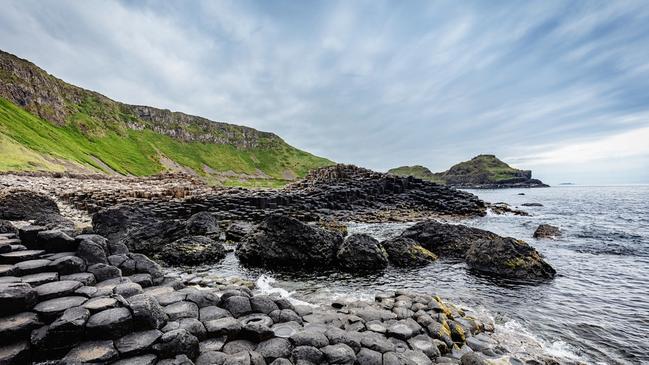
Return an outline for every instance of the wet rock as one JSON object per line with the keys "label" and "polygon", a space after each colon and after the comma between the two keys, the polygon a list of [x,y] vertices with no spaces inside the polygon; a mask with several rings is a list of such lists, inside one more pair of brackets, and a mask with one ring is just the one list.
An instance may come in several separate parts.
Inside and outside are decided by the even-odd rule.
{"label": "wet rock", "polygon": [[534,239],[535,238],[553,238],[561,236],[561,232],[559,228],[558,227],[547,224],[542,224],[537,227],[537,228],[533,234]]}
{"label": "wet rock", "polygon": [[131,356],[144,353],[148,351],[158,339],[162,336],[162,332],[158,330],[149,330],[145,331],[135,332],[115,340],[115,346],[119,353],[124,356]]}
{"label": "wet rock", "polygon": [[180,354],[186,354],[189,358],[194,358],[198,355],[199,343],[198,339],[187,331],[183,329],[178,329],[166,333],[161,336],[159,342],[153,348],[164,358],[171,357]]}
{"label": "wet rock", "polygon": [[408,340],[408,343],[413,350],[420,351],[424,353],[429,359],[434,360],[441,355],[440,351],[431,338],[425,335],[419,335]]}
{"label": "wet rock", "polygon": [[194,318],[184,318],[179,321],[179,328],[187,330],[190,333],[195,336],[200,340],[205,338],[207,334],[206,328],[198,319]]}
{"label": "wet rock", "polygon": [[69,280],[60,281],[43,284],[34,288],[38,295],[38,299],[41,301],[70,295],[74,293],[74,291],[82,286],[81,282]]}
{"label": "wet rock", "polygon": [[144,328],[155,329],[161,328],[167,322],[167,316],[163,309],[156,300],[156,299],[149,295],[145,294],[140,294],[128,298],[129,306],[133,314],[133,318],[138,326],[143,326]]}
{"label": "wet rock", "polygon": [[407,340],[415,335],[418,332],[406,323],[402,321],[396,322],[387,328],[387,335],[393,337],[403,340]]}
{"label": "wet rock", "polygon": [[242,263],[254,266],[283,267],[327,267],[331,265],[335,258],[336,251],[342,242],[342,236],[319,228],[310,226],[295,219],[279,215],[271,215],[246,236],[242,242],[237,246],[236,255]]}
{"label": "wet rock", "polygon": [[93,314],[88,321],[86,326],[89,334],[98,338],[116,338],[124,335],[133,330],[133,318],[130,311],[126,308],[112,308]]}
{"label": "wet rock", "polygon": [[206,352],[212,352],[221,351],[224,345],[227,340],[227,336],[220,336],[201,341],[199,344],[199,350],[201,353]]}
{"label": "wet rock", "polygon": [[284,338],[273,338],[259,343],[256,348],[255,351],[262,355],[266,361],[272,361],[277,358],[286,358],[290,356],[292,348],[290,341]]}
{"label": "wet rock", "polygon": [[356,357],[355,353],[353,349],[347,345],[341,343],[339,344],[326,346],[320,349],[325,356],[326,359],[329,364],[352,364],[356,361]]}
{"label": "wet rock", "polygon": [[532,203],[525,203],[521,204],[521,206],[530,207],[541,207],[544,205],[540,203],[536,203],[534,202]]}
{"label": "wet rock", "polygon": [[136,265],[136,271],[140,273],[146,273],[150,274],[155,285],[158,280],[164,276],[162,269],[159,265],[144,255],[132,253],[128,255],[135,261]]}
{"label": "wet rock", "polygon": [[352,348],[354,352],[360,351],[361,345],[361,341],[360,337],[356,334],[342,330],[338,328],[330,328],[325,332],[325,336],[329,339],[330,344],[334,345],[339,344],[344,344]]}
{"label": "wet rock", "polygon": [[381,244],[387,252],[390,263],[395,266],[400,267],[411,267],[424,266],[436,260],[437,256],[423,247],[414,240],[406,237],[399,237],[383,241]]}
{"label": "wet rock", "polygon": [[210,290],[194,290],[187,294],[187,300],[192,302],[196,304],[200,308],[211,306],[216,306],[220,304],[220,299],[218,295],[214,292]]}
{"label": "wet rock", "polygon": [[388,264],[388,257],[386,252],[377,240],[366,234],[354,234],[347,237],[339,248],[336,255],[338,264],[341,269],[350,271],[363,270],[379,270],[385,268]]}
{"label": "wet rock", "polygon": [[469,267],[474,270],[504,278],[525,279],[545,279],[554,277],[556,272],[541,256],[535,249],[523,241],[508,237],[499,237],[489,240],[482,240],[474,243],[466,253],[466,261]]}
{"label": "wet rock", "polygon": [[207,236],[218,235],[219,231],[218,222],[214,216],[208,212],[200,212],[193,215],[187,220],[186,224],[186,228],[187,232],[191,235],[198,236]]}
{"label": "wet rock", "polygon": [[172,358],[163,359],[159,361],[158,361],[157,365],[194,365],[194,364],[188,356],[184,354],[180,354]]}
{"label": "wet rock", "polygon": [[225,232],[226,240],[233,242],[240,242],[245,236],[247,234],[253,229],[253,225],[247,222],[232,222],[228,227]]}
{"label": "wet rock", "polygon": [[29,284],[23,283],[8,283],[4,284],[0,284],[0,315],[5,315],[28,310],[35,304],[37,297],[37,293]]}
{"label": "wet rock", "polygon": [[79,257],[75,256],[65,256],[56,259],[50,263],[50,269],[58,272],[62,275],[67,275],[71,274],[80,273],[86,269],[86,265],[83,259]]}
{"label": "wet rock", "polygon": [[382,353],[388,352],[395,351],[395,345],[391,342],[384,336],[377,333],[367,332],[362,336],[361,341],[362,346],[377,352]]}
{"label": "wet rock", "polygon": [[186,236],[169,244],[165,245],[157,255],[159,259],[170,265],[197,265],[215,263],[219,261],[225,257],[226,253],[225,249],[222,244],[204,236]]}
{"label": "wet rock", "polygon": [[39,247],[46,250],[49,252],[65,252],[76,251],[78,243],[71,237],[65,233],[59,230],[47,230],[38,232],[37,238],[41,247]]}
{"label": "wet rock", "polygon": [[276,337],[284,338],[288,338],[298,332],[298,331],[302,330],[302,326],[296,322],[286,322],[284,323],[279,323],[272,326],[271,329],[274,333]]}
{"label": "wet rock", "polygon": [[42,324],[35,313],[31,312],[24,312],[15,314],[4,317],[0,317],[0,343],[9,343],[18,338],[23,338],[27,335],[34,329],[41,326]]}
{"label": "wet rock", "polygon": [[85,342],[72,349],[63,359],[64,363],[74,364],[81,363],[105,363],[115,359],[119,356],[114,346],[112,341],[93,341],[89,342]]}
{"label": "wet rock", "polygon": [[266,317],[267,321],[262,318],[252,318],[243,322],[240,318],[241,323],[242,321],[243,327],[241,333],[242,337],[258,342],[268,339],[274,336],[274,332],[269,328],[273,325],[273,321],[270,318]]}
{"label": "wet rock", "polygon": [[397,356],[401,362],[407,363],[411,363],[419,365],[424,365],[433,364],[432,360],[430,359],[421,351],[408,350],[401,353],[397,353]]}

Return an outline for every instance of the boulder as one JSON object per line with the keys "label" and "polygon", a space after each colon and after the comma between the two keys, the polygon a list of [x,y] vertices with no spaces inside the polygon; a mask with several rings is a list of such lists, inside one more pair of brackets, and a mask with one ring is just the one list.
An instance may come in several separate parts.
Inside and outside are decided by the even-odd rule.
{"label": "boulder", "polygon": [[469,249],[466,254],[466,261],[470,269],[484,273],[494,275],[502,278],[517,279],[544,279],[553,278],[556,272],[541,256],[535,249],[522,240],[518,240],[510,237],[498,237],[490,240],[481,240],[474,243]]}
{"label": "boulder", "polygon": [[75,256],[63,256],[52,261],[49,265],[49,269],[56,271],[62,275],[76,274],[80,273],[86,269],[86,264],[82,258]]}
{"label": "boulder", "polygon": [[200,236],[211,236],[219,234],[219,228],[217,219],[209,212],[200,212],[193,215],[187,220],[186,224],[186,228],[187,232],[191,235]]}
{"label": "boulder", "polygon": [[141,253],[153,256],[157,254],[166,245],[186,236],[185,226],[180,220],[165,220],[163,221],[157,221],[143,226],[131,228],[121,241],[112,241],[115,242],[123,242],[130,251]]}
{"label": "boulder", "polygon": [[280,215],[270,215],[239,243],[236,250],[236,255],[242,263],[254,266],[259,266],[293,268],[308,267],[329,267],[333,263],[338,248],[342,242],[342,235],[305,224],[293,218]]}
{"label": "boulder", "polygon": [[420,222],[405,230],[401,235],[401,237],[412,239],[431,252],[442,257],[465,258],[464,257],[471,244],[479,240],[497,238],[498,236],[491,232],[467,226],[461,225],[441,223],[433,220]]}
{"label": "boulder", "polygon": [[169,305],[164,308],[164,310],[170,320],[173,321],[178,320],[184,318],[198,318],[199,312],[199,308],[195,303],[184,301],[180,301]]}
{"label": "boulder", "polygon": [[239,317],[248,313],[252,312],[250,301],[248,297],[242,296],[235,296],[237,295],[226,298],[221,305],[225,309],[229,311],[234,317]]}
{"label": "boulder", "polygon": [[381,242],[381,244],[388,254],[388,258],[391,264],[398,267],[411,267],[424,266],[429,264],[437,259],[437,256],[422,246],[412,239],[404,237],[398,237]]}
{"label": "boulder", "polygon": [[133,314],[133,318],[138,326],[151,329],[157,329],[163,327],[167,320],[167,316],[163,309],[159,304],[155,298],[147,294],[139,294],[128,298],[129,306]]}
{"label": "boulder", "polygon": [[7,343],[3,342],[0,346],[0,364],[17,364],[15,365],[24,364],[30,364],[31,353],[29,341],[19,341],[12,343]]}
{"label": "boulder", "polygon": [[98,235],[80,235],[75,238],[77,241],[78,246],[77,251],[77,255],[84,260],[89,265],[101,263],[102,264],[107,264],[108,248],[107,241],[105,238]]}
{"label": "boulder", "polygon": [[547,224],[542,224],[537,227],[537,228],[533,234],[534,239],[535,238],[553,238],[561,236],[561,232],[559,228],[558,227]]}
{"label": "boulder", "polygon": [[47,227],[34,225],[30,225],[22,227],[18,230],[19,232],[19,237],[22,244],[28,248],[33,249],[37,247],[39,243],[37,237],[38,237],[38,233],[47,229]]}
{"label": "boulder", "polygon": [[157,255],[157,258],[170,265],[192,265],[211,264],[216,263],[225,257],[226,253],[225,249],[222,244],[211,239],[205,236],[190,236],[182,238],[164,246]]}
{"label": "boulder", "polygon": [[52,214],[59,214],[60,212],[56,202],[43,194],[28,190],[17,190],[10,190],[0,193],[0,219],[13,220],[28,220]]}
{"label": "boulder", "polygon": [[336,255],[338,266],[342,269],[348,271],[380,270],[388,266],[388,256],[386,252],[377,240],[366,234],[354,234],[347,237],[339,248]]}
{"label": "boulder", "polygon": [[292,347],[290,341],[284,338],[273,338],[259,343],[256,348],[255,351],[259,353],[268,362],[270,362],[277,358],[286,358],[291,355]]}
{"label": "boulder", "polygon": [[353,349],[347,345],[341,343],[339,344],[326,346],[320,349],[325,356],[325,358],[329,364],[354,364],[356,360],[356,356]]}
{"label": "boulder", "polygon": [[121,277],[121,270],[116,267],[109,265],[98,263],[100,264],[95,264],[88,267],[87,271],[93,274],[98,282],[104,281],[110,279],[117,278]]}

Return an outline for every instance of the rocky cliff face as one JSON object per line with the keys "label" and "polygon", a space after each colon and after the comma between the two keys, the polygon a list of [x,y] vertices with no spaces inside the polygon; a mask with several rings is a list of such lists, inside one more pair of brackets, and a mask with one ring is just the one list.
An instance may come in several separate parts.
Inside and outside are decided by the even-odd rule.
{"label": "rocky cliff face", "polygon": [[254,148],[275,143],[284,143],[279,137],[272,133],[258,131],[252,128],[213,121],[204,118],[177,112],[145,106],[130,105],[114,101],[98,93],[71,85],[49,74],[32,63],[0,50],[0,96],[23,108],[33,114],[61,127],[76,113],[82,112],[92,118],[108,127],[122,127],[139,130],[146,129],[184,141],[195,141],[209,143],[228,144],[243,148]]}

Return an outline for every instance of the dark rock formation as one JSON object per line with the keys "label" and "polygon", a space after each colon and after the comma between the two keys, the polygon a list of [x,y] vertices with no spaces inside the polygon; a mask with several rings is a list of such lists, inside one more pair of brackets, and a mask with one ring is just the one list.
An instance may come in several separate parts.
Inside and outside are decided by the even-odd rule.
{"label": "dark rock formation", "polygon": [[338,248],[342,242],[342,236],[338,234],[305,224],[295,219],[278,215],[272,215],[267,218],[245,237],[243,241],[237,246],[236,254],[242,263],[258,266],[295,268],[304,267],[329,267],[335,259]]}
{"label": "dark rock formation", "polygon": [[424,266],[436,260],[437,256],[412,239],[404,237],[397,237],[382,242],[381,244],[388,254],[388,258],[391,264],[398,267]]}
{"label": "dark rock formation", "polygon": [[347,237],[343,242],[339,248],[336,255],[337,262],[339,267],[344,270],[349,271],[378,270],[385,268],[388,264],[388,256],[386,252],[377,240],[366,234],[355,234]]}
{"label": "dark rock formation", "polygon": [[539,253],[532,247],[523,241],[508,237],[495,237],[497,238],[479,240],[473,244],[466,253],[466,262],[471,269],[505,278],[524,279],[545,279],[554,277],[556,271],[547,263],[543,259]]}
{"label": "dark rock formation", "polygon": [[193,215],[187,220],[186,224],[186,228],[187,232],[191,235],[198,236],[207,236],[218,235],[219,229],[218,222],[214,216],[208,212],[200,212]]}
{"label": "dark rock formation", "polygon": [[0,192],[0,219],[13,220],[20,220],[37,219],[46,216],[60,213],[58,206],[54,201],[45,195],[28,190],[11,190]]}
{"label": "dark rock formation", "polygon": [[226,252],[222,244],[204,236],[187,236],[168,244],[164,245],[160,251],[155,257],[171,265],[197,265],[209,263],[216,263],[225,257]]}
{"label": "dark rock formation", "polygon": [[498,236],[491,232],[475,228],[457,224],[446,224],[431,220],[418,223],[404,231],[401,235],[401,237],[412,239],[430,251],[441,257],[448,257],[463,258],[472,243],[482,239],[493,239]]}
{"label": "dark rock formation", "polygon": [[533,234],[534,239],[535,238],[552,238],[561,236],[561,231],[558,227],[547,224],[542,224],[537,227],[537,228]]}

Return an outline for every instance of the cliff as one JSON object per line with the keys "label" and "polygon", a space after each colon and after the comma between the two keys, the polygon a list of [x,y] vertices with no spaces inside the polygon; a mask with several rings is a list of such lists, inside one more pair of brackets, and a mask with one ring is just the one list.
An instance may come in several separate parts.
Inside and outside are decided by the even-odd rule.
{"label": "cliff", "polygon": [[228,185],[281,185],[304,175],[312,169],[333,164],[328,160],[291,147],[275,134],[254,129],[158,108],[120,103],[98,93],[69,84],[49,74],[32,63],[0,50],[0,153],[0,171],[42,170],[47,171],[94,172],[141,176],[173,171],[189,173]]}

